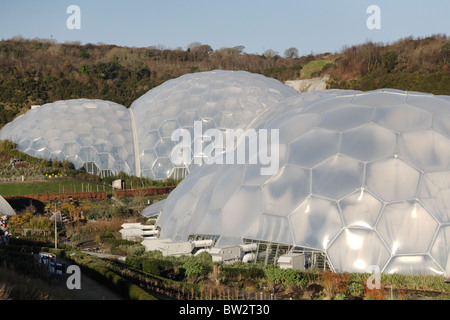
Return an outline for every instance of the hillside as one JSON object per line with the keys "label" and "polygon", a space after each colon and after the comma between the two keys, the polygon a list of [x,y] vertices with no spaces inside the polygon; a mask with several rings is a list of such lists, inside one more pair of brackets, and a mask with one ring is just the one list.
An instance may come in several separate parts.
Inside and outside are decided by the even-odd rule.
{"label": "hillside", "polygon": [[413,91],[420,91],[438,94],[450,94],[450,41],[447,35],[435,35],[427,38],[419,39],[406,38],[391,44],[376,44],[371,42],[346,48],[337,53],[312,54],[301,57],[282,57],[274,52],[270,52],[263,55],[247,54],[242,46],[214,50],[207,44],[198,44],[187,49],[168,49],[156,47],[134,48],[97,44],[59,43],[46,39],[25,40],[19,37],[0,41],[0,127],[26,111],[33,105],[40,105],[62,99],[83,98],[95,98],[113,101],[129,107],[133,101],[152,88],[170,79],[189,73],[220,69],[249,71],[278,79],[283,82],[290,80],[302,80],[329,75],[328,88],[341,88],[367,90],[387,87]]}

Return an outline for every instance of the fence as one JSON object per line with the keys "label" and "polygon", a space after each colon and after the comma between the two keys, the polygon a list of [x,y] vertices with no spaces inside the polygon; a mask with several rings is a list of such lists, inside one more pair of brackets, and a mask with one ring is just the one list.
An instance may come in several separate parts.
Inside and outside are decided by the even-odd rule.
{"label": "fence", "polygon": [[[76,199],[99,199],[99,200],[108,198],[108,193],[105,191],[92,191],[88,192],[73,192],[59,193],[37,194],[25,195],[17,196],[13,195],[7,196],[2,196],[6,199],[18,197],[24,197],[34,199],[40,201],[51,201],[55,200]],[[119,190],[113,191],[113,196],[117,198],[124,197],[147,196],[153,196],[165,194],[170,193],[176,186],[169,186],[167,187],[155,187],[153,188],[139,189]]]}

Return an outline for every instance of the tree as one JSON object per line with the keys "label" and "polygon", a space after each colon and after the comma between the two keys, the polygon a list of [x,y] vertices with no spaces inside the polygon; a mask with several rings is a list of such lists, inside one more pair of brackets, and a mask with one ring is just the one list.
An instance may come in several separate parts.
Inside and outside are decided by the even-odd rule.
{"label": "tree", "polygon": [[263,54],[264,57],[269,58],[273,58],[279,54],[278,52],[271,49],[267,49],[269,50],[266,50]]}
{"label": "tree", "polygon": [[198,48],[202,46],[202,43],[200,42],[194,41],[196,42],[191,42],[187,47],[188,51],[194,51],[198,49]]}
{"label": "tree", "polygon": [[294,58],[298,58],[299,57],[299,53],[297,48],[293,47],[292,47],[285,50],[284,55],[286,58],[290,58],[290,59]]}

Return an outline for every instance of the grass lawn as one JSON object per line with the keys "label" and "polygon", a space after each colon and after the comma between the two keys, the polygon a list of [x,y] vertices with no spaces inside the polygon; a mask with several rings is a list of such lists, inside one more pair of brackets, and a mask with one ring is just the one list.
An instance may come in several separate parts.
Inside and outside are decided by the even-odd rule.
{"label": "grass lawn", "polygon": [[[93,191],[97,191],[97,185],[92,183],[83,182],[78,180],[67,180],[62,180],[47,181],[37,182],[30,182],[8,183],[0,183],[0,194],[5,196],[10,195],[23,195],[32,194],[55,193],[70,192]],[[103,186],[98,184],[98,191],[103,191]],[[107,187],[105,187],[105,191],[107,191]]]}

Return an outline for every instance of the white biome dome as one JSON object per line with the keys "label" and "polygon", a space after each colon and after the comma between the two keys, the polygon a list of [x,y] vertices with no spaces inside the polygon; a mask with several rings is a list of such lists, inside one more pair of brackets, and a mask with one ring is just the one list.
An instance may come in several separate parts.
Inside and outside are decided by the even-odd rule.
{"label": "white biome dome", "polygon": [[[196,165],[194,161],[175,166],[169,156],[177,142],[171,140],[172,133],[176,130],[181,128],[189,130],[194,141],[194,122],[200,122],[203,134],[206,130],[213,128],[222,130],[239,128],[245,130],[249,124],[256,116],[283,99],[298,95],[294,89],[274,79],[243,71],[232,71],[217,70],[184,75],[176,79],[170,80],[151,90],[132,103],[130,108],[133,114],[137,133],[139,166],[137,174],[156,179],[163,179],[172,175],[176,178],[183,177]],[[192,153],[192,160],[200,155]]]}
{"label": "white biome dome", "polygon": [[262,260],[274,259],[282,247],[285,252],[310,252],[321,253],[332,271],[367,272],[369,267],[376,266],[384,273],[449,274],[450,226],[450,104],[448,97],[386,89],[360,93],[341,93],[304,104],[301,96],[285,99],[273,108],[288,109],[289,117],[281,113],[262,123],[260,128],[279,129],[279,169],[274,175],[261,175],[262,164],[205,165],[195,169],[169,196],[165,202],[157,223],[161,230],[160,238],[183,242],[193,236],[216,239],[216,248],[256,242],[266,249],[260,253]]}
{"label": "white biome dome", "polygon": [[240,128],[244,130],[256,116],[283,99],[297,95],[295,90],[274,79],[259,75],[241,71],[212,71],[185,75],[169,81],[151,90],[135,101],[129,109],[113,102],[98,100],[76,99],[51,103],[32,109],[5,126],[0,132],[0,139],[9,139],[16,143],[19,150],[36,157],[72,161],[78,169],[83,166],[90,172],[103,176],[123,172],[129,174],[157,179],[164,179],[172,176],[176,178],[184,177],[194,165],[184,164],[177,167],[170,159],[171,152],[176,143],[170,139],[175,129],[184,128],[193,133],[194,122],[199,121],[203,133],[210,128],[222,130],[230,128]]}
{"label": "white biome dome", "polygon": [[90,172],[104,176],[121,171],[130,174],[135,172],[135,165],[133,135],[129,112],[124,106],[109,101],[85,99],[72,99],[45,104],[37,108],[33,108],[4,126],[0,132],[0,139],[4,140],[8,139],[16,143],[19,150],[35,157],[71,161],[77,169],[83,166]]}

